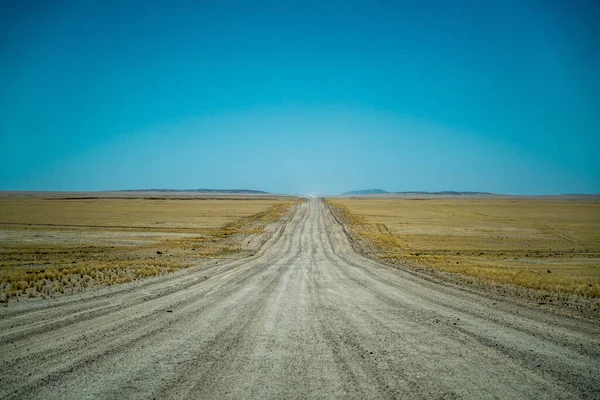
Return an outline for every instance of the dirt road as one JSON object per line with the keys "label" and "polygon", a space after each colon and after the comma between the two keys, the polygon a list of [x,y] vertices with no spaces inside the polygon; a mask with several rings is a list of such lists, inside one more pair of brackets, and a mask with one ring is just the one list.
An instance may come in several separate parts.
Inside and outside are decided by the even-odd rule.
{"label": "dirt road", "polygon": [[0,310],[0,398],[260,398],[342,397],[347,398],[600,398],[600,327],[500,301],[450,284],[440,283],[366,259],[354,252],[343,230],[324,203],[312,200],[297,206],[253,257],[194,269],[130,285],[51,300],[16,303]]}

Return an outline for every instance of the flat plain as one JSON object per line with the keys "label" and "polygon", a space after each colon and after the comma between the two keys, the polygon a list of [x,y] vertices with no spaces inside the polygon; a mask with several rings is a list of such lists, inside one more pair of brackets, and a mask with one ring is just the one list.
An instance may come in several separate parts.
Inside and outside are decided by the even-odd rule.
{"label": "flat plain", "polygon": [[67,195],[54,194],[22,195],[0,195],[0,300],[5,301],[18,297],[45,297],[63,293],[69,293],[96,286],[128,282],[139,278],[158,275],[194,265],[203,259],[241,256],[251,251],[251,237],[244,243],[237,239],[261,232],[267,224],[279,218],[295,201],[289,199],[265,196],[192,196],[134,197],[133,192],[110,196],[89,194]]}
{"label": "flat plain", "polygon": [[[202,208],[201,201],[189,200],[185,203],[118,203],[119,219],[106,221],[110,208],[90,216],[90,224],[74,234],[94,250],[96,239],[110,256],[104,263],[120,271],[124,265],[110,257],[132,251],[134,260],[180,260],[189,257],[191,266],[117,285],[103,284],[93,288],[40,298],[12,298],[0,308],[0,399],[158,398],[163,399],[269,398],[494,399],[554,399],[597,398],[600,391],[600,324],[559,314],[475,287],[470,287],[407,268],[390,266],[357,251],[349,231],[353,226],[340,218],[340,210],[321,200],[293,201],[284,198],[282,203],[231,204],[227,209],[243,208],[207,228],[205,222],[189,227]],[[52,226],[54,243],[69,242],[67,249],[79,249],[63,236],[75,229],[71,226],[59,229]],[[59,250],[66,264],[103,256],[95,251],[74,259],[70,250]],[[242,250],[195,255],[207,251],[202,245],[214,245],[237,246]],[[16,239],[14,258],[24,246],[35,253],[40,245]],[[109,245],[92,235],[97,232],[115,234],[118,241]],[[33,224],[17,229],[19,236],[35,227],[44,236],[47,228]],[[38,203],[29,210],[42,213],[31,222],[39,225],[44,207]],[[90,205],[76,202],[82,215]],[[150,213],[132,211],[140,207],[154,210]],[[194,239],[203,232],[210,240]]]}
{"label": "flat plain", "polygon": [[600,201],[581,198],[402,198],[366,198],[332,198],[333,204],[341,208],[355,233],[364,237],[373,244],[372,254],[382,259],[405,261],[433,267],[438,270],[466,275],[501,284],[511,284],[554,293],[570,293],[590,297],[600,297]]}

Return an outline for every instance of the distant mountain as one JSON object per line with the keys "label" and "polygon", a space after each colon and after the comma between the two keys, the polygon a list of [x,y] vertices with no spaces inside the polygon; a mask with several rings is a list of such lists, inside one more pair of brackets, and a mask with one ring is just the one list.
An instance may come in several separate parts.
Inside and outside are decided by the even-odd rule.
{"label": "distant mountain", "polygon": [[387,194],[388,192],[384,190],[380,189],[366,189],[368,190],[363,190],[351,191],[343,193],[342,195],[360,195],[379,194]]}
{"label": "distant mountain", "polygon": [[138,190],[120,190],[120,192],[156,192],[195,193],[213,193],[236,194],[268,194],[268,192],[256,190],[242,189],[140,189]]}
{"label": "distant mountain", "polygon": [[458,191],[438,191],[434,192],[422,191],[412,191],[392,192],[388,192],[384,190],[380,189],[369,189],[363,190],[351,191],[343,193],[342,196],[350,195],[375,195],[379,194],[398,195],[419,195],[436,196],[434,195],[443,196],[464,196],[489,195],[493,195],[493,193],[485,192]]}
{"label": "distant mountain", "polygon": [[391,194],[412,194],[435,195],[493,195],[493,193],[485,192],[458,191],[439,191],[435,192],[419,191],[405,191],[401,192],[394,192]]}

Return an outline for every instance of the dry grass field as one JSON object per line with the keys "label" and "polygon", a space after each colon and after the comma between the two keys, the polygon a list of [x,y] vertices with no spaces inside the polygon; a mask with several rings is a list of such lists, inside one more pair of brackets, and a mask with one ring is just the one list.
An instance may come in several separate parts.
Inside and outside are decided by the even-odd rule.
{"label": "dry grass field", "polygon": [[367,239],[372,244],[378,258],[407,260],[448,272],[462,274],[501,284],[512,284],[557,293],[573,293],[589,297],[600,297],[600,201],[531,198],[515,199],[394,199],[386,198],[355,199],[337,198],[329,202],[340,209],[353,233]]}
{"label": "dry grass field", "polygon": [[158,275],[194,265],[202,258],[216,258],[236,256],[252,251],[249,241],[263,230],[267,224],[279,219],[296,200],[281,198],[268,198],[238,197],[220,199],[168,198],[62,198],[55,196],[0,196],[0,302],[16,296],[41,297],[81,290],[88,287],[126,282],[143,277]]}

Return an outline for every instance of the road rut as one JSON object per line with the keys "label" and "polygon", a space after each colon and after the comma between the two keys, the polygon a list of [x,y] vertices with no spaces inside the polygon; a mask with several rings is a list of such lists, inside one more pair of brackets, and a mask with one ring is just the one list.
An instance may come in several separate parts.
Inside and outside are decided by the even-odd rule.
{"label": "road rut", "polygon": [[310,397],[383,398],[600,398],[600,326],[495,299],[455,285],[431,281],[407,271],[387,267],[356,253],[326,204],[316,198],[298,205],[252,257],[193,269],[105,292],[91,292],[78,296],[0,309],[0,398],[303,398]]}

